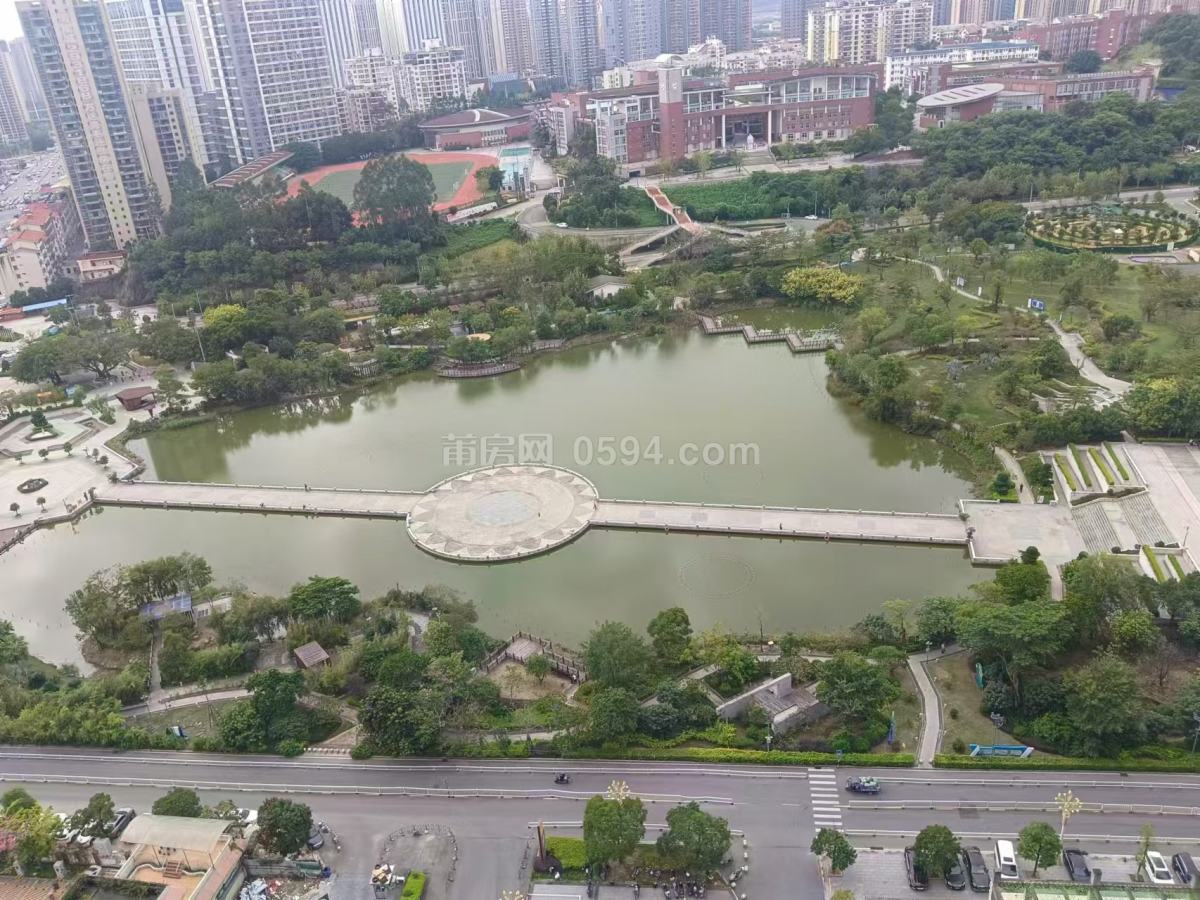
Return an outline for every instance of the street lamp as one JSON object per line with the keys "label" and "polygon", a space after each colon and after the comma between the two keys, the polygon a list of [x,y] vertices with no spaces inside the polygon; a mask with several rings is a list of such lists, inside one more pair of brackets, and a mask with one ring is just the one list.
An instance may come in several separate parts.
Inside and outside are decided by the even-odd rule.
{"label": "street lamp", "polygon": [[527,896],[522,890],[503,890],[500,895],[500,900],[527,900]]}
{"label": "street lamp", "polygon": [[1060,840],[1065,832],[1066,825],[1071,816],[1078,812],[1082,809],[1083,802],[1078,798],[1069,789],[1055,796],[1055,800],[1059,808],[1061,817]]}
{"label": "street lamp", "polygon": [[611,782],[606,791],[606,798],[610,800],[621,801],[630,798],[633,794],[627,782],[620,780],[615,780]]}

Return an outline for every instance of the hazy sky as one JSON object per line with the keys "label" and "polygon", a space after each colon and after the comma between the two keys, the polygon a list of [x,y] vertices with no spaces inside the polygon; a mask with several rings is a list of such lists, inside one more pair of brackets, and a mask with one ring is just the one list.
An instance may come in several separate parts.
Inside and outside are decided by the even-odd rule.
{"label": "hazy sky", "polygon": [[21,35],[21,30],[15,8],[15,0],[0,0],[0,39],[10,39]]}

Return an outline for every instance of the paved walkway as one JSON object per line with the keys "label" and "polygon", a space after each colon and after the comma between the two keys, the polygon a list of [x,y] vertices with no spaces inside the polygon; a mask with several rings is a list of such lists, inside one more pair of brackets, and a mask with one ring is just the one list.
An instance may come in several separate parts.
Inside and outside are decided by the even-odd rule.
{"label": "paved walkway", "polygon": [[847,510],[736,506],[640,501],[599,500],[592,524],[600,527],[635,528],[675,531],[808,537],[841,540],[953,545],[967,544],[966,527],[958,515],[926,513],[903,513]]}
{"label": "paved walkway", "polygon": [[907,659],[908,666],[919,691],[923,710],[921,737],[917,754],[917,765],[922,768],[932,768],[934,758],[938,750],[942,731],[940,699],[925,667],[925,661],[940,658],[946,654],[939,652],[910,654]]}
{"label": "paved walkway", "polygon": [[995,454],[1017,486],[1017,495],[1019,503],[1035,503],[1036,499],[1024,472],[1016,458],[1006,449],[996,444],[994,448]]}
{"label": "paved walkway", "polygon": [[301,514],[404,518],[422,493],[382,490],[332,489],[276,486],[139,481],[109,483],[95,490],[95,500],[102,505]]}
{"label": "paved walkway", "polygon": [[[229,700],[239,699],[250,696],[250,692],[243,687],[223,690],[216,690],[205,693],[196,693],[180,696],[165,693],[157,697],[152,697],[143,703],[125,707],[122,712],[126,717],[131,718],[150,713]],[[195,685],[183,689],[194,691]]]}

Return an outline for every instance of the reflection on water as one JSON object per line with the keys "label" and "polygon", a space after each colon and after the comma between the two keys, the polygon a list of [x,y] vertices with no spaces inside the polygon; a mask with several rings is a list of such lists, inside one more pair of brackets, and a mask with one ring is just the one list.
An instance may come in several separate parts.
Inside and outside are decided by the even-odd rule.
{"label": "reflection on water", "polygon": [[[497,379],[454,381],[420,373],[367,391],[223,416],[216,421],[152,436],[133,445],[151,464],[150,477],[177,480],[421,489],[471,466],[445,458],[446,436],[550,435],[554,462],[580,471],[607,497],[949,512],[968,489],[953,454],[933,443],[872,422],[825,390],[826,369],[821,355],[795,356],[780,344],[749,348],[738,336],[706,337],[693,332],[641,341],[606,342],[547,355]],[[93,569],[187,549],[208,557],[219,576],[276,594],[312,574],[342,574],[360,584],[369,597],[394,585],[451,584],[480,602],[484,623],[498,632],[525,628],[577,642],[598,619],[617,618],[639,625],[665,606],[684,605],[701,626],[721,621],[732,627],[755,628],[760,610],[767,628],[819,628],[851,624],[890,597],[956,592],[978,577],[956,550],[594,531],[544,557],[496,566],[460,565],[429,557],[412,546],[401,523],[111,509],[100,518],[38,534],[0,558],[4,615],[14,616],[35,651],[59,660],[77,658],[73,632],[61,602]],[[678,455],[683,444],[744,445],[758,447],[756,465],[683,466]],[[625,436],[647,449],[655,437],[662,459],[603,466],[594,449]],[[591,447],[587,460],[575,451]]]}

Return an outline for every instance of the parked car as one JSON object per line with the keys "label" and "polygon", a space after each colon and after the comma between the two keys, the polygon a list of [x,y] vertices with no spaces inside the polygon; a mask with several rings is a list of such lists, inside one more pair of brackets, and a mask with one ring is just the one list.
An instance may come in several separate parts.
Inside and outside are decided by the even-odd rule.
{"label": "parked car", "polygon": [[858,793],[873,794],[879,793],[881,789],[878,779],[871,777],[852,777],[847,779],[846,784],[847,790]]}
{"label": "parked car", "polygon": [[1015,849],[1011,841],[1005,840],[998,840],[995,844],[994,856],[997,875],[1002,880],[1020,880],[1020,873],[1017,865]]}
{"label": "parked car", "polygon": [[1071,880],[1076,882],[1087,883],[1091,881],[1092,874],[1088,862],[1088,853],[1078,848],[1067,848],[1063,854],[1063,861]]}
{"label": "parked car", "polygon": [[236,819],[244,826],[248,826],[256,824],[258,819],[258,813],[257,809],[241,808],[236,809]]}
{"label": "parked car", "polygon": [[1151,850],[1146,853],[1146,873],[1152,883],[1159,884],[1175,884],[1170,869],[1167,865],[1165,859],[1160,852]]}
{"label": "parked car", "polygon": [[314,825],[311,829],[307,842],[307,846],[313,850],[320,849],[324,844],[324,838],[322,832]]}
{"label": "parked car", "polygon": [[963,862],[966,869],[971,890],[977,892],[990,892],[990,874],[983,855],[978,846],[966,847],[962,852]]}
{"label": "parked car", "polygon": [[1175,853],[1172,859],[1172,868],[1182,882],[1189,885],[1195,883],[1200,873],[1195,862],[1190,854],[1185,852]]}
{"label": "parked car", "polygon": [[965,890],[967,883],[966,871],[961,859],[956,859],[951,865],[943,874],[946,886],[952,890],[959,891]]}
{"label": "parked car", "polygon": [[924,871],[917,863],[914,848],[910,846],[904,849],[904,860],[907,878],[910,888],[916,891],[924,891],[928,889],[929,883],[928,875]]}
{"label": "parked car", "polygon": [[117,838],[129,824],[136,815],[136,810],[127,807],[125,808],[119,808],[115,810],[116,815],[114,820],[110,823],[106,830],[111,838]]}

